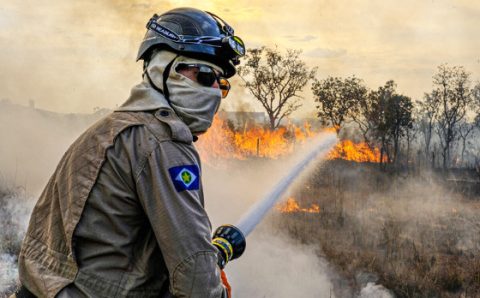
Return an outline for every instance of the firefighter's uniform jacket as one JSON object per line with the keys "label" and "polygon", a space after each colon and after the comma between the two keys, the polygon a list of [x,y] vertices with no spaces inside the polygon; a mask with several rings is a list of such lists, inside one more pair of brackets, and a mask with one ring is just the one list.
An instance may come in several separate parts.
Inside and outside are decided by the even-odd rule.
{"label": "firefighter's uniform jacket", "polygon": [[226,294],[220,280],[216,250],[211,243],[211,226],[204,205],[199,157],[192,143],[192,134],[186,125],[176,116],[160,93],[153,90],[146,81],[132,89],[131,96],[123,106],[95,124],[76,140],[66,152],[34,208],[19,259],[20,282],[34,294],[40,297],[220,297]]}

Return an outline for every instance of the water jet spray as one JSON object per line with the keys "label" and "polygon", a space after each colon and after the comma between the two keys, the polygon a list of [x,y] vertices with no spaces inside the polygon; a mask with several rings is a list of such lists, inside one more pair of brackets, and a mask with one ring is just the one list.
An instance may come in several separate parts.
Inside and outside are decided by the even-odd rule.
{"label": "water jet spray", "polygon": [[247,211],[236,225],[222,225],[214,232],[212,241],[213,245],[217,247],[219,251],[219,266],[223,269],[228,262],[241,256],[245,250],[246,244],[246,238],[262,220],[266,214],[283,195],[293,182],[300,174],[315,158],[325,156],[338,140],[335,133],[326,133],[321,135],[319,140],[316,143],[313,150],[303,159],[294,166],[287,175],[283,177],[267,195],[261,200],[255,204]]}

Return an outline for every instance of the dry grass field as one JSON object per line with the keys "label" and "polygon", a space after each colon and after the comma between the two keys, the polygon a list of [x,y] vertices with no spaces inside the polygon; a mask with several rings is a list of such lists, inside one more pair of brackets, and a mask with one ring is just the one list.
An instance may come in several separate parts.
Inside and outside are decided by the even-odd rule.
{"label": "dry grass field", "polygon": [[480,197],[470,196],[468,200],[456,190],[444,186],[443,177],[430,174],[400,175],[379,170],[378,165],[365,165],[339,161],[333,161],[316,170],[308,181],[294,190],[293,196],[301,206],[320,205],[320,213],[293,212],[276,214],[273,218],[276,227],[302,242],[317,245],[321,254],[356,288],[364,286],[366,282],[376,282],[393,291],[397,297],[480,297],[480,201]]}

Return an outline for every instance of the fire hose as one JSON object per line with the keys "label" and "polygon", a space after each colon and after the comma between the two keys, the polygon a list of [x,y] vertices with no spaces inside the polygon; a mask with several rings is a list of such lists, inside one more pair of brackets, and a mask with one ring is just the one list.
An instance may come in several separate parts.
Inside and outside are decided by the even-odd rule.
{"label": "fire hose", "polygon": [[246,238],[262,220],[266,214],[283,195],[296,178],[316,157],[322,157],[327,154],[330,149],[336,144],[337,140],[336,134],[331,133],[326,134],[322,134],[313,150],[307,154],[307,156],[293,167],[288,174],[283,177],[275,186],[271,192],[267,194],[264,198],[252,206],[242,217],[239,222],[235,225],[226,224],[221,226],[214,231],[212,238],[212,243],[218,250],[219,260],[218,264],[222,270],[229,261],[239,258],[245,250],[246,246]]}

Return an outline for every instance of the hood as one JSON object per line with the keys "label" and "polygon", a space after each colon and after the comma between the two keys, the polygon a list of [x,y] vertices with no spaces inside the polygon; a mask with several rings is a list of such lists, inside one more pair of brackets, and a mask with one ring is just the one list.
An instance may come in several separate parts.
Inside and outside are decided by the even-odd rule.
{"label": "hood", "polygon": [[131,93],[127,101],[114,111],[145,111],[156,110],[162,108],[167,108],[172,110],[170,106],[164,96],[160,93],[153,89],[149,82],[145,79],[142,83],[137,85],[132,88]]}

